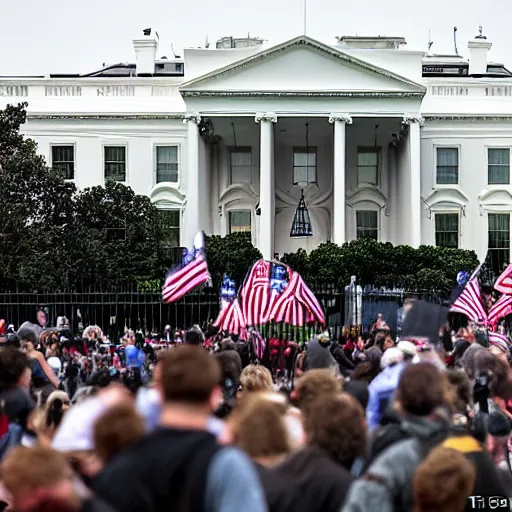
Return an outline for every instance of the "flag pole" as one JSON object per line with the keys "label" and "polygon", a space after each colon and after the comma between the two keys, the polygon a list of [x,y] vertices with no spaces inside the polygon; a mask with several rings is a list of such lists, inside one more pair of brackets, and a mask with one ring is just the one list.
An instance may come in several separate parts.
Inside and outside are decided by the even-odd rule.
{"label": "flag pole", "polygon": [[303,35],[306,35],[307,31],[307,0],[303,0]]}

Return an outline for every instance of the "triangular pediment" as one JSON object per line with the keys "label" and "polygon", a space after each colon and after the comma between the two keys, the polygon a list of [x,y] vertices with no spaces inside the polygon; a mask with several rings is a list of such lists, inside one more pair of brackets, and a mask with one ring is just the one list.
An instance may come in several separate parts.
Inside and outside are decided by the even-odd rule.
{"label": "triangular pediment", "polygon": [[180,91],[184,96],[207,95],[250,95],[259,93],[266,95],[278,94],[331,95],[349,96],[381,95],[385,96],[404,95],[422,97],[426,91],[423,86],[389,71],[348,55],[341,51],[305,36],[301,36],[276,46],[187,82],[181,86]]}

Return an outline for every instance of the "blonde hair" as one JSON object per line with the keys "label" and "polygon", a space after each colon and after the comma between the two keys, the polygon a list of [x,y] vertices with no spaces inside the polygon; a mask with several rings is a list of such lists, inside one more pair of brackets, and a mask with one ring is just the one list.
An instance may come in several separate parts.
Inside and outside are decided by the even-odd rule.
{"label": "blonde hair", "polygon": [[274,389],[271,372],[264,366],[251,364],[244,368],[240,377],[240,383],[244,392],[273,392]]}
{"label": "blonde hair", "polygon": [[252,458],[265,457],[277,457],[290,453],[293,447],[288,428],[287,419],[289,407],[285,398],[275,393],[251,393],[243,398],[228,420],[233,436],[233,444],[244,451]]}

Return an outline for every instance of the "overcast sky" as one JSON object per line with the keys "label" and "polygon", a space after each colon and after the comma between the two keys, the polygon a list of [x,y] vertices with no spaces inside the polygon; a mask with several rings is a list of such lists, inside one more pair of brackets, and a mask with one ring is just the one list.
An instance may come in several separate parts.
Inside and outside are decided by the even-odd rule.
{"label": "overcast sky", "polygon": [[[50,73],[85,73],[99,69],[103,63],[134,62],[132,39],[141,33],[142,28],[149,26],[159,32],[161,42],[158,54],[171,57],[171,42],[178,55],[184,47],[203,46],[207,34],[212,44],[221,36],[259,36],[275,44],[303,33],[303,0],[38,0],[0,0],[0,75],[42,75]],[[512,34],[510,28],[512,4],[509,0],[413,0],[393,1],[371,0],[308,0],[307,15],[307,35],[327,43],[334,43],[337,35],[387,35],[406,37],[410,49],[426,49],[430,29],[433,42],[432,53],[453,53],[453,27],[458,26],[458,52],[465,54],[468,40],[478,34],[478,25],[483,25],[484,35],[494,44],[489,57],[512,68]]]}

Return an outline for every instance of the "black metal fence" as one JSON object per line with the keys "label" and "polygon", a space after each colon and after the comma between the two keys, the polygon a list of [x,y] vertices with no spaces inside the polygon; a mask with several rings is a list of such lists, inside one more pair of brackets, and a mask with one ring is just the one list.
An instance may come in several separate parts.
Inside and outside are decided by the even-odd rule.
{"label": "black metal fence", "polygon": [[[37,309],[43,308],[47,312],[49,325],[54,325],[58,316],[65,316],[70,320],[71,328],[76,331],[79,326],[98,325],[114,339],[121,335],[127,327],[145,332],[161,332],[166,325],[176,328],[185,328],[197,324],[205,328],[209,323],[214,321],[219,311],[219,297],[218,290],[213,288],[205,288],[189,294],[174,304],[163,304],[160,292],[156,290],[147,291],[134,284],[128,284],[106,289],[99,287],[83,287],[79,292],[67,291],[57,291],[53,293],[22,290],[0,291],[0,317],[17,327],[27,320],[35,322]],[[441,303],[446,296],[435,291],[411,294],[403,290],[388,290],[365,287],[362,291],[362,328],[367,331],[381,313],[393,332],[396,328],[397,311],[402,306],[404,298],[409,295],[431,302]],[[345,314],[345,306],[346,294],[345,289],[328,283],[312,283],[311,288],[324,308],[329,325],[334,335],[338,336],[346,323]],[[291,334],[280,330],[281,335],[293,334],[293,328]]]}

